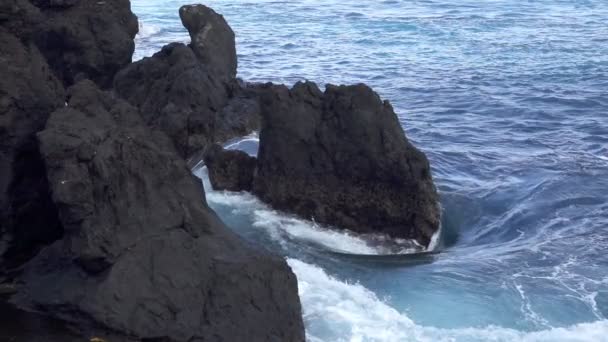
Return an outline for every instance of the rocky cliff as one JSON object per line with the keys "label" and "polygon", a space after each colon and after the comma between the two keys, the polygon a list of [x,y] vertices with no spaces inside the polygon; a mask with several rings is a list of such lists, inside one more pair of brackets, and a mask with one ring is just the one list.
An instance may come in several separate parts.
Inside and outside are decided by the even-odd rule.
{"label": "rocky cliff", "polygon": [[[154,58],[130,65],[137,22],[126,0],[86,1],[41,1],[11,0],[0,3],[0,141],[0,283],[9,295],[9,301],[21,310],[34,311],[68,325],[84,337],[100,336],[112,341],[204,341],[217,340],[304,341],[304,331],[295,277],[283,259],[252,247],[230,231],[206,204],[203,186],[191,173],[184,158],[230,132],[217,133],[215,127],[232,127],[252,120],[239,118],[241,111],[258,115],[238,104],[254,101],[234,78],[237,57],[222,65],[220,56],[234,51],[234,34],[217,29],[226,22],[212,10],[202,6],[189,7],[184,19],[189,28],[208,32],[194,37],[190,47],[178,44],[168,46]],[[163,100],[141,99],[143,93],[157,97],[167,88],[171,89]],[[201,42],[220,46],[217,50],[201,50]],[[138,86],[129,93],[120,91],[131,82]],[[162,68],[163,81],[157,83],[156,67]],[[147,110],[161,104],[161,109],[151,114]]]}

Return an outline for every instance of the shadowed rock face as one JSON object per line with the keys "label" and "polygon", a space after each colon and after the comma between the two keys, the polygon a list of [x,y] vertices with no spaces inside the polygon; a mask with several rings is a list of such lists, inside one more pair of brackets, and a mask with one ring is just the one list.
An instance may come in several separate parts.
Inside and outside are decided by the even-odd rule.
{"label": "shadowed rock face", "polygon": [[210,181],[213,188],[217,190],[240,191],[251,191],[254,173],[256,166],[256,158],[250,156],[245,152],[234,150],[224,150],[220,145],[213,145],[206,154],[204,160],[205,164],[208,168]]}
{"label": "shadowed rock face", "polygon": [[382,99],[366,85],[342,86],[329,85],[323,94],[314,83],[298,83],[291,90],[284,86],[271,86],[265,93],[262,106],[262,123],[257,171],[253,188],[254,193],[276,208],[324,223],[364,233],[384,233],[393,237],[413,239],[426,246],[439,227],[440,214],[437,195],[426,156],[408,141],[390,104]]}
{"label": "shadowed rock face", "polygon": [[0,22],[12,33],[24,41],[33,40],[59,79],[67,86],[78,80],[88,78],[105,87],[111,86],[115,73],[130,62],[134,49],[133,39],[138,31],[137,17],[130,11],[130,2],[125,0],[86,1],[72,0],[37,0],[30,2],[26,0],[5,0],[0,6]]}
{"label": "shadowed rock face", "polygon": [[43,10],[46,17],[35,35],[36,43],[59,78],[63,80],[65,85],[70,85],[81,79],[87,78],[92,80],[103,87],[110,87],[115,73],[130,62],[134,49],[134,43],[133,39],[138,31],[137,17],[130,11],[130,2],[126,0],[107,0],[103,1],[41,1],[52,8]]}
{"label": "shadowed rock face", "polygon": [[51,112],[64,105],[64,91],[59,81],[54,78],[47,64],[36,47],[32,45],[26,47],[15,36],[0,28],[0,98],[0,271],[6,271],[9,266],[15,266],[36,252],[41,245],[51,242],[60,237],[62,233],[49,193],[44,166],[39,154],[35,138],[36,132],[42,129]]}
{"label": "shadowed rock face", "polygon": [[190,46],[202,63],[212,70],[226,81],[232,80],[236,77],[237,65],[237,60],[235,44],[235,37],[234,33],[223,17],[211,9],[203,5],[187,5],[180,8],[179,13],[182,23],[189,33],[191,38],[191,42]]}
{"label": "shadowed rock face", "polygon": [[70,91],[69,106],[52,113],[45,129],[38,136],[54,202],[65,230],[64,237],[43,250],[28,264],[20,280],[24,284],[12,301],[23,307],[34,308],[78,326],[87,335],[99,335],[121,341],[125,335],[181,341],[200,340],[217,340],[304,341],[296,279],[284,260],[252,249],[227,229],[205,203],[202,185],[191,173],[184,160],[178,156],[171,142],[163,133],[149,129],[132,106],[99,89],[90,81],[77,83]]}
{"label": "shadowed rock face", "polygon": [[[180,44],[171,45],[146,63],[130,66],[125,73],[136,78],[118,84],[136,83],[135,90],[127,95],[140,109],[99,88],[111,86],[115,72],[130,62],[137,22],[126,0],[87,1],[81,0],[8,0],[0,3],[0,156],[0,296],[9,296],[19,310],[34,311],[52,317],[58,325],[69,324],[85,336],[100,336],[112,341],[146,340],[151,341],[304,341],[304,331],[295,277],[283,259],[252,248],[229,230],[206,204],[202,183],[192,175],[183,158],[191,148],[240,132],[258,121],[243,118],[240,113],[259,114],[258,100],[234,81],[235,64],[227,67],[205,57],[215,50],[196,50]],[[17,331],[4,332],[10,338],[30,339],[31,333]],[[61,329],[48,332],[62,341],[74,339]],[[157,96],[169,91],[169,95],[156,101],[142,95],[142,90]],[[23,315],[24,324],[31,327],[32,319]],[[76,83],[66,95],[63,86]],[[207,47],[214,41],[197,40]],[[209,21],[216,28],[221,22]],[[226,54],[220,46],[216,53]],[[221,36],[223,31],[209,30]]]}
{"label": "shadowed rock face", "polygon": [[189,158],[202,155],[207,148],[216,142],[247,134],[259,127],[259,96],[256,85],[240,85],[236,79],[236,55],[234,34],[221,15],[202,5],[181,7],[180,14],[184,26],[189,30],[192,40],[189,46],[177,43],[169,44],[153,56],[131,64],[116,75],[114,85],[117,92],[133,105],[139,108],[149,126],[163,130],[171,137],[183,157]]}
{"label": "shadowed rock face", "polygon": [[209,143],[213,142],[216,129],[216,115],[228,102],[228,89],[224,83],[208,71],[207,67],[198,60],[192,49],[182,44],[175,43],[166,46],[152,57],[141,60],[128,66],[117,75],[114,84],[117,92],[133,105],[139,107],[144,119],[149,126],[160,129],[167,133],[175,143],[181,155],[185,157],[205,148]]}

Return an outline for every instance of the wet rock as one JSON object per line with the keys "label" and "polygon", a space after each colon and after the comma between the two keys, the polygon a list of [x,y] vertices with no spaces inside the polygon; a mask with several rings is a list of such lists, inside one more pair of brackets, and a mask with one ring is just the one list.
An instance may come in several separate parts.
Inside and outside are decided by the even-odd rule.
{"label": "wet rock", "polygon": [[428,158],[407,140],[392,107],[368,87],[362,84],[351,86],[329,86],[322,93],[314,83],[298,83],[291,90],[284,86],[270,86],[263,101],[258,166],[253,189],[254,193],[277,209],[295,213],[308,219],[363,233],[383,233],[396,238],[415,239],[425,247],[439,227],[440,212],[437,193],[433,183]]}
{"label": "wet rock", "polygon": [[191,38],[191,42],[190,46],[202,63],[215,73],[226,81],[230,81],[236,77],[237,64],[237,60],[235,44],[235,34],[221,15],[217,14],[214,10],[203,5],[186,5],[179,8],[179,15],[184,26],[188,31]]}
{"label": "wet rock", "polygon": [[304,335],[296,279],[284,260],[261,251],[255,251],[222,224],[205,202],[202,184],[194,177],[165,134],[147,127],[136,109],[111,93],[100,91],[92,82],[84,81],[70,89],[68,106],[53,112],[44,130],[38,136],[54,202],[65,231],[63,238],[42,250],[27,266],[19,280],[23,287],[11,300],[22,308],[35,309],[79,328],[84,335],[122,341],[130,338],[175,341],[215,340],[304,341]]}
{"label": "wet rock", "polygon": [[15,36],[0,28],[0,85],[0,273],[27,260],[31,256],[43,245],[51,242],[60,237],[62,233],[56,213],[50,198],[44,165],[37,148],[35,134],[44,127],[46,121],[51,112],[64,105],[64,90],[60,83],[52,74],[49,67],[36,47],[32,45],[26,46]]}
{"label": "wet rock", "polygon": [[250,156],[244,152],[236,150],[226,150],[218,145],[213,145],[206,154],[204,160],[209,172],[209,177],[212,187],[216,190],[241,191],[251,191],[254,173],[256,166],[256,158]]}

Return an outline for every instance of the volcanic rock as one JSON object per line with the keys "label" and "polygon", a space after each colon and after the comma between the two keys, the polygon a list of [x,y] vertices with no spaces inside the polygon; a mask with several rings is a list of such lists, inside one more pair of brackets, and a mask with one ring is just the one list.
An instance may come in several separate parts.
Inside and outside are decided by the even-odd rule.
{"label": "volcanic rock", "polygon": [[228,102],[228,90],[221,80],[208,71],[207,67],[198,60],[191,48],[179,43],[174,43],[166,46],[152,57],[133,63],[117,74],[114,85],[117,92],[133,105],[139,108],[146,123],[151,127],[160,129],[167,133],[174,142],[183,158],[201,150],[214,141],[217,112],[223,108]]}
{"label": "volcanic rock", "polygon": [[217,190],[240,191],[251,191],[256,163],[256,158],[249,156],[246,152],[235,150],[224,150],[220,145],[213,145],[207,152],[204,159],[205,164],[208,169],[210,182],[213,188]]}
{"label": "volcanic rock", "polygon": [[46,121],[51,112],[64,105],[64,91],[62,85],[53,75],[43,57],[34,45],[25,46],[17,37],[0,28],[0,91],[0,272],[27,260],[40,246],[53,241],[61,236],[61,228],[53,205],[50,198],[44,165],[37,148],[35,134],[44,127]]}
{"label": "volcanic rock", "polygon": [[188,5],[180,7],[179,14],[182,22],[184,26],[188,31],[191,38],[191,42],[190,46],[204,65],[226,81],[230,81],[236,77],[237,65],[237,59],[235,43],[235,34],[222,16],[216,13],[214,10],[203,5]]}
{"label": "volcanic rock", "polygon": [[13,32],[23,40],[33,40],[40,50],[57,76],[67,87],[81,79],[91,79],[103,87],[110,87],[115,73],[130,62],[134,49],[133,39],[138,31],[137,17],[130,11],[130,2],[125,0],[86,1],[68,0],[38,0],[32,1],[37,7],[24,0],[7,0],[6,10],[0,7],[9,19],[5,25],[11,28]]}
{"label": "volcanic rock", "polygon": [[381,233],[397,238],[414,239],[426,247],[441,223],[437,192],[432,180],[429,163],[425,155],[408,141],[390,103],[383,100],[366,85],[342,86],[329,85],[323,93],[314,83],[297,83],[291,90],[284,86],[270,86],[263,100],[258,163],[253,189],[254,193],[277,209],[294,213],[309,219],[362,233]]}
{"label": "volcanic rock", "polygon": [[101,91],[89,80],[74,85],[69,94],[69,105],[54,112],[48,120],[45,130],[38,135],[52,194],[64,231],[64,237],[42,250],[26,267],[20,279],[22,287],[12,300],[21,307],[34,309],[79,327],[85,335],[104,337],[116,342],[132,338],[163,341],[247,341],[304,341],[304,335],[296,279],[284,260],[261,251],[255,251],[227,229],[206,204],[202,184],[194,177],[165,134],[147,127],[136,109],[111,93]]}

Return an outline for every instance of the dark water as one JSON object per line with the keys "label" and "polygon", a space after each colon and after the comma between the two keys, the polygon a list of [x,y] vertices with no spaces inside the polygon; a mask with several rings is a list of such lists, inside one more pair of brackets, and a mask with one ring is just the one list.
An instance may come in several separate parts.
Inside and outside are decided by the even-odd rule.
{"label": "dark water", "polygon": [[[365,256],[396,252],[377,241],[336,232],[269,210],[250,195],[208,192],[209,201],[228,224],[251,241],[285,255],[298,277],[309,340],[322,341],[608,341],[608,79],[608,1],[603,0],[375,1],[266,0],[262,1],[206,1],[226,17],[238,36],[239,75],[248,80],[292,83],[303,78],[323,83],[368,83],[393,103],[409,138],[430,157],[443,208],[443,231],[436,254],[420,256]],[[136,56],[149,55],[170,41],[188,41],[177,15],[177,8],[187,1],[133,1],[133,8],[143,23]],[[255,137],[239,146],[255,153]]]}

